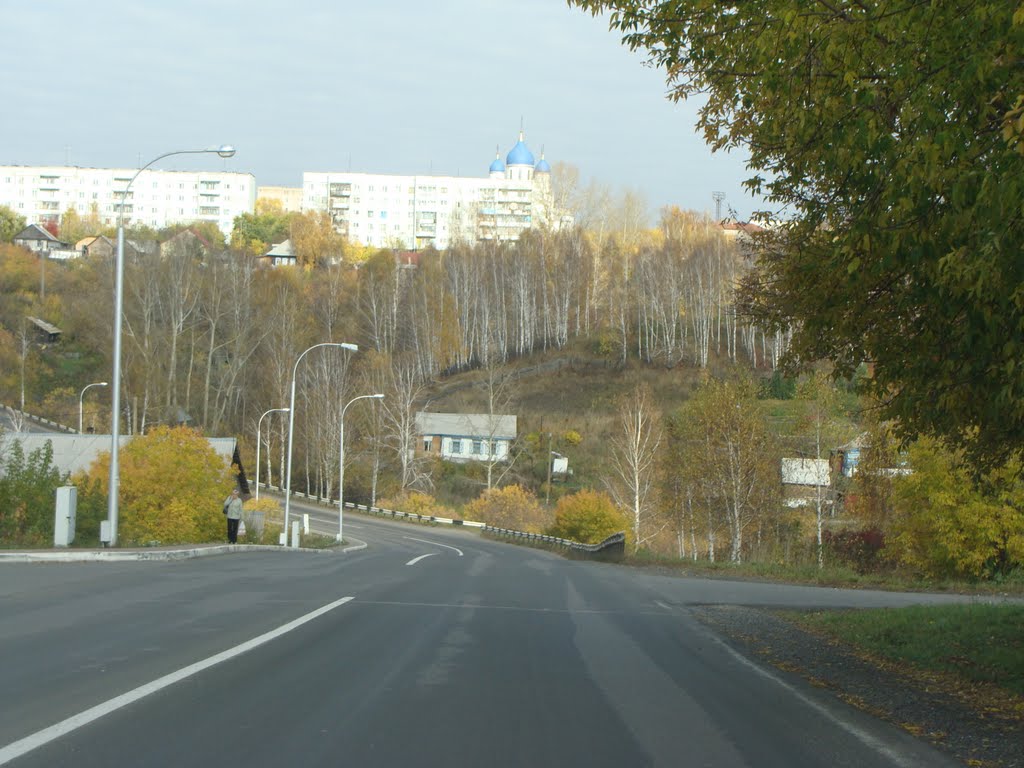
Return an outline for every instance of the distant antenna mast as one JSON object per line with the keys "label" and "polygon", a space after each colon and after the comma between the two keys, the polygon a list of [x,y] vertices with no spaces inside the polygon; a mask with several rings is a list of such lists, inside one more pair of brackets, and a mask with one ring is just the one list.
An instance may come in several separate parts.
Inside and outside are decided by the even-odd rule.
{"label": "distant antenna mast", "polygon": [[721,211],[722,203],[725,199],[726,196],[724,192],[718,191],[716,191],[711,194],[715,202],[715,221],[721,221]]}

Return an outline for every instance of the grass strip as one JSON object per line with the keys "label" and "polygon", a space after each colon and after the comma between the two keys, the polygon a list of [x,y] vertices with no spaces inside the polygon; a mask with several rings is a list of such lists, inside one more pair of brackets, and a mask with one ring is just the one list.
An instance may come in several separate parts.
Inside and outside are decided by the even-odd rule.
{"label": "grass strip", "polygon": [[992,684],[1019,695],[1024,695],[1024,606],[1009,604],[964,604],[943,606],[917,606],[894,609],[871,609],[819,612],[800,614],[799,624],[824,632],[872,654],[892,661],[909,663],[921,670],[951,674],[970,682]]}

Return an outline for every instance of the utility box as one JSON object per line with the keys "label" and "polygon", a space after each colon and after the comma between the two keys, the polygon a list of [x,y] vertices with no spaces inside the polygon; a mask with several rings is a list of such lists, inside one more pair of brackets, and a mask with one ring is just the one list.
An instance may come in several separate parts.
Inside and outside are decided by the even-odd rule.
{"label": "utility box", "polygon": [[77,488],[73,486],[67,486],[56,489],[56,505],[54,535],[54,547],[67,547],[74,541],[75,535],[77,499]]}
{"label": "utility box", "polygon": [[551,471],[554,476],[561,478],[569,474],[569,461],[567,457],[552,450],[551,455]]}

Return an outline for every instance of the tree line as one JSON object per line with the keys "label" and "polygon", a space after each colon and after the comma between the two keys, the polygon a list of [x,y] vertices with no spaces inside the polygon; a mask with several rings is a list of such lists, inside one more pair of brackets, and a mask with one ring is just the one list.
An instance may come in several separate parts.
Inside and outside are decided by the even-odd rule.
{"label": "tree line", "polygon": [[[415,435],[413,419],[424,384],[455,371],[498,366],[537,352],[557,352],[581,342],[616,365],[635,360],[670,368],[684,362],[706,366],[714,353],[748,365],[774,364],[778,355],[764,355],[778,340],[740,322],[733,301],[734,280],[744,267],[744,254],[708,220],[675,210],[664,213],[661,227],[632,238],[576,228],[563,231],[530,231],[515,243],[458,244],[446,252],[422,251],[415,267],[402,263],[393,251],[324,251],[304,267],[269,269],[251,249],[224,247],[204,236],[180,236],[180,229],[165,233],[159,252],[126,248],[122,369],[125,432],[142,433],[159,424],[191,423],[212,435],[235,434],[247,444],[254,441],[256,422],[266,409],[287,406],[294,363],[303,349],[323,341],[357,343],[362,350],[356,356],[330,349],[311,354],[298,370],[295,474],[303,485],[328,495],[337,489],[341,405],[353,395],[377,390],[386,394],[382,409],[357,409],[349,433],[379,469],[394,469],[401,488],[413,486],[424,475],[409,456]],[[44,410],[68,424],[77,424],[78,393],[84,384],[110,377],[112,260],[92,257],[53,263],[8,245],[0,251],[0,358],[4,363],[0,384],[2,402],[20,404],[26,391],[26,410]],[[284,423],[272,417],[265,426],[262,476],[276,482],[282,475]],[[26,317],[38,316],[62,328],[64,340],[59,349],[42,350]],[[93,390],[85,424],[101,432],[110,421]],[[128,232],[128,243],[139,243],[152,232]],[[372,425],[376,442],[361,439]],[[45,298],[39,280],[46,269]]]}

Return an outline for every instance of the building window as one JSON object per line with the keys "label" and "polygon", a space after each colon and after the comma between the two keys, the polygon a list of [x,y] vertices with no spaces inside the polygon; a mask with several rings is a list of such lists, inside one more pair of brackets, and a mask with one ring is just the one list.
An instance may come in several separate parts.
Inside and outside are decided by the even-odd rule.
{"label": "building window", "polygon": [[451,454],[462,454],[462,443],[461,439],[451,439]]}
{"label": "building window", "polygon": [[430,452],[432,448],[432,439],[429,437],[424,437],[423,448],[424,452]]}
{"label": "building window", "polygon": [[477,456],[481,455],[482,451],[482,440],[472,440],[472,454]]}

